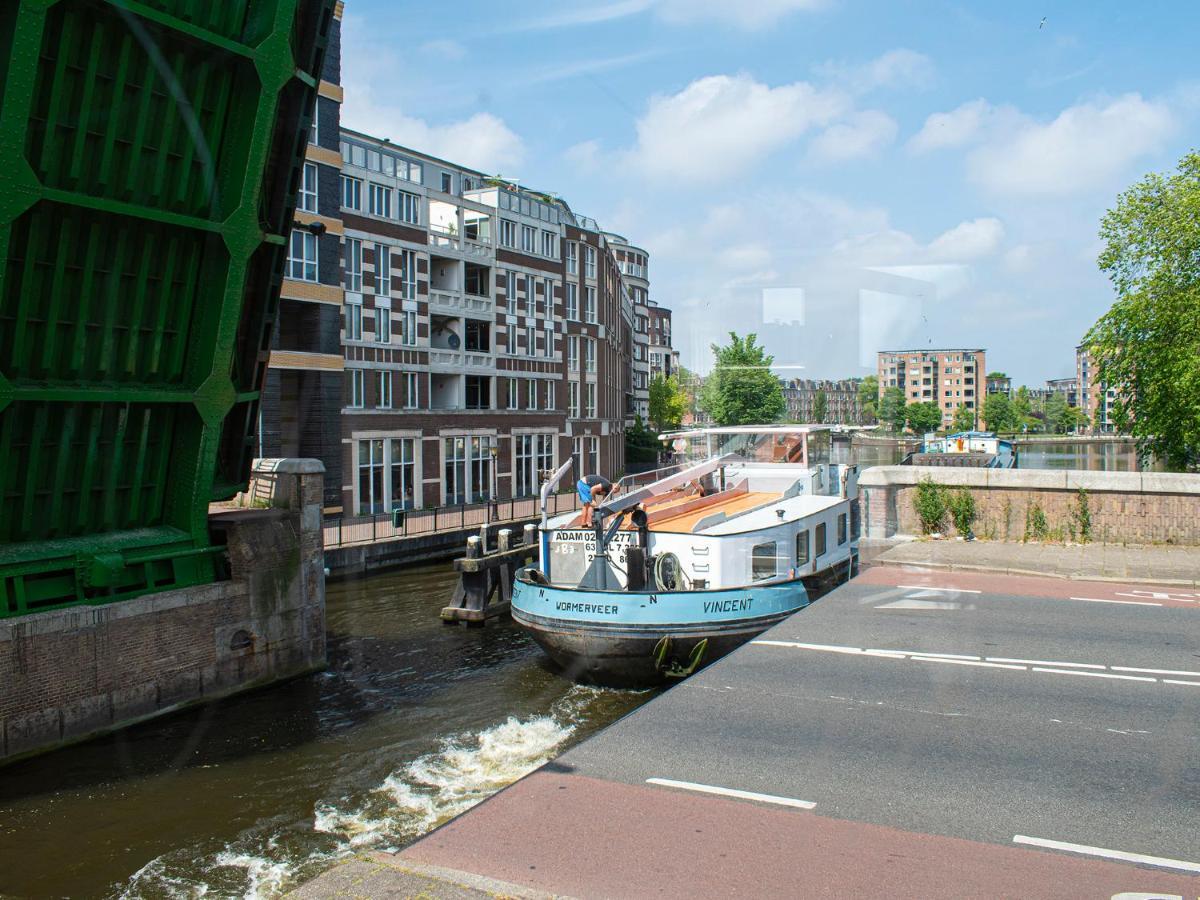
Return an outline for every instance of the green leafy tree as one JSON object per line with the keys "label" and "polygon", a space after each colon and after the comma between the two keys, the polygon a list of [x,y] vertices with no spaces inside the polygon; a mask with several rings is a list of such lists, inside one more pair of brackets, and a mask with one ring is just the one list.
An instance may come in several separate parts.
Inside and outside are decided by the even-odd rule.
{"label": "green leafy tree", "polygon": [[1021,424],[1024,424],[1031,415],[1033,408],[1028,388],[1022,385],[1010,401],[1012,416],[1015,426],[1019,428]]}
{"label": "green leafy tree", "polygon": [[678,428],[689,405],[689,398],[676,376],[665,377],[658,373],[649,383],[649,419],[654,428],[660,432],[673,430]]}
{"label": "green leafy tree", "polygon": [[828,398],[825,390],[819,390],[814,394],[812,417],[814,423],[818,424],[825,423],[828,418]]}
{"label": "green leafy tree", "polygon": [[712,345],[715,362],[715,368],[705,381],[701,403],[703,408],[718,425],[758,424],[774,422],[784,414],[786,405],[781,383],[771,370],[774,358],[756,343],[757,337],[753,332],[744,338],[730,331],[730,342],[724,346]]}
{"label": "green leafy tree", "polygon": [[880,401],[878,416],[880,422],[887,425],[890,430],[897,432],[903,431],[906,419],[905,397],[902,388],[893,386],[886,388]]}
{"label": "green leafy tree", "polygon": [[1008,377],[1006,373],[1001,371],[994,371],[988,373],[986,377],[988,380],[995,379],[1003,379]]}
{"label": "green leafy tree", "polygon": [[860,381],[857,392],[859,405],[862,411],[862,417],[865,424],[873,424],[878,420],[879,400],[879,382],[877,376],[871,375],[864,378]]}
{"label": "green leafy tree", "polygon": [[1008,397],[1002,394],[991,394],[984,400],[983,418],[988,429],[994,432],[1006,432],[1016,430],[1016,421],[1011,402]]}
{"label": "green leafy tree", "polygon": [[975,424],[975,410],[964,405],[959,405],[955,411],[952,423],[953,430],[957,432],[974,430]]}
{"label": "green leafy tree", "polygon": [[936,403],[929,402],[916,402],[908,404],[905,410],[906,420],[910,428],[917,433],[923,433],[935,431],[941,427],[942,421],[942,412]]}
{"label": "green leafy tree", "polygon": [[649,463],[657,460],[661,445],[658,441],[656,431],[647,428],[640,416],[637,416],[633,425],[626,429],[625,436],[626,463]]}
{"label": "green leafy tree", "polygon": [[1169,468],[1180,470],[1200,466],[1200,154],[1192,152],[1183,157],[1174,174],[1151,174],[1122,194],[1102,220],[1100,235],[1105,245],[1097,261],[1116,289],[1117,300],[1085,336],[1095,363],[1095,377],[1102,382],[1120,389],[1113,413],[1118,429],[1134,434],[1142,457],[1153,455],[1164,460]]}

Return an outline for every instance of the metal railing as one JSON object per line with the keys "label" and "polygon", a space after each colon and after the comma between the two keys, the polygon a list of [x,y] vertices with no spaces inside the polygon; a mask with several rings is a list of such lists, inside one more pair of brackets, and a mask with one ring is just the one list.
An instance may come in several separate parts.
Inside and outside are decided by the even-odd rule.
{"label": "metal railing", "polygon": [[[517,521],[538,519],[540,513],[537,496],[533,496],[404,511],[399,528],[393,524],[393,513],[387,512],[367,516],[327,518],[324,524],[325,548],[364,544],[473,528],[486,524],[504,524]],[[548,512],[551,516],[580,509],[578,495],[573,491],[551,494],[548,500]]]}
{"label": "metal railing", "polygon": [[614,494],[624,493],[636,488],[644,486],[683,469],[683,463],[676,463],[667,466],[651,470],[627,475],[618,480],[614,489]]}

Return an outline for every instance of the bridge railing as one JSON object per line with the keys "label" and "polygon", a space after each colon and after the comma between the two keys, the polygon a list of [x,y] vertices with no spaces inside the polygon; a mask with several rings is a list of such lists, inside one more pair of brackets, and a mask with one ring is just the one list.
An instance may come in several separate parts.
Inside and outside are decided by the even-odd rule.
{"label": "bridge railing", "polygon": [[[324,530],[325,547],[329,548],[372,543],[474,528],[486,524],[536,520],[540,514],[537,497],[522,497],[463,504],[404,510],[397,526],[394,512],[386,512],[363,516],[326,518]],[[550,494],[547,511],[551,516],[578,510],[580,506],[578,495],[573,491]]]}

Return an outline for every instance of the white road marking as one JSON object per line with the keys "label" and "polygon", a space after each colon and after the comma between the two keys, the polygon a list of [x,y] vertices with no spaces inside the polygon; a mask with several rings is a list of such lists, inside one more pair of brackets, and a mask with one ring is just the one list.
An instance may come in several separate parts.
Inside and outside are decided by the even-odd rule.
{"label": "white road marking", "polygon": [[1174,675],[1194,677],[1200,677],[1200,672],[1184,670],[1170,670],[1116,666],[1115,666],[1111,666],[1113,671],[1129,672],[1160,675]]}
{"label": "white road marking", "polygon": [[1200,682],[1196,682],[1168,679],[1163,678],[1162,681],[1167,684],[1183,685],[1200,687]]}
{"label": "white road marking", "polygon": [[816,804],[812,802],[791,798],[702,784],[653,777],[646,779],[647,783],[663,786],[717,795],[768,803],[809,810],[815,808]]}
{"label": "white road marking", "polygon": [[1090,846],[1019,835],[1014,835],[1013,839],[1014,843],[1064,851],[1093,856],[1189,872],[1200,872],[1200,863],[1171,859]]}
{"label": "white road marking", "polygon": [[934,657],[922,656],[909,657],[913,661],[918,661],[961,665],[991,668],[1011,669],[1025,671],[1026,667],[1018,665],[1009,665],[987,662],[958,659]]}
{"label": "white road marking", "polygon": [[1132,680],[1146,682],[1155,682],[1158,680],[1150,677],[1113,674],[1108,672],[1101,672],[1066,669],[1046,668],[1036,666],[1031,669],[1034,672],[1083,676],[1122,680]]}
{"label": "white road marking", "polygon": [[1025,659],[1017,658],[999,658],[987,657],[986,659],[991,662],[1006,663],[1015,663],[1036,666],[1054,666],[1075,668],[1096,669],[1102,670],[1106,668],[1105,665],[1095,664]]}
{"label": "white road marking", "polygon": [[941,592],[964,593],[979,594],[983,592],[979,590],[948,587],[941,587],[922,585],[896,585],[897,588],[908,590],[930,591]]}
{"label": "white road marking", "polygon": [[1137,605],[1162,607],[1161,603],[1154,602],[1119,600],[1094,598],[1076,597],[1072,597],[1069,599],[1080,601],[1106,603],[1124,605]]}
{"label": "white road marking", "polygon": [[982,657],[971,655],[955,654],[935,652],[912,651],[904,650],[891,651],[892,652],[902,653],[909,656],[931,657],[979,661]]}
{"label": "white road marking", "polygon": [[927,610],[956,610],[962,608],[962,604],[950,601],[933,601],[914,598],[906,598],[879,605],[874,608],[879,609]]}

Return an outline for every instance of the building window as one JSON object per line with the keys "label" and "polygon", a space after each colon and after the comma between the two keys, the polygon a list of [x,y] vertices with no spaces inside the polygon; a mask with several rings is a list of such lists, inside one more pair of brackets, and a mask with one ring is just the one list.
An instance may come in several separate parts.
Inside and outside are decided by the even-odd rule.
{"label": "building window", "polygon": [[556,236],[553,232],[542,230],[542,255],[551,258],[557,258]]}
{"label": "building window", "polygon": [[417,315],[415,311],[403,311],[400,316],[401,322],[401,344],[408,346],[416,346],[417,342]]}
{"label": "building window", "polygon": [[444,438],[444,481],[445,505],[457,505],[465,503],[467,498],[467,438],[463,436]]}
{"label": "building window", "polygon": [[312,163],[304,163],[298,201],[298,205],[301,210],[314,213],[318,212],[318,172],[317,165]]}
{"label": "building window", "polygon": [[538,379],[527,379],[527,409],[532,411],[537,410],[538,406],[537,401],[538,383]]}
{"label": "building window", "polygon": [[345,245],[346,249],[345,287],[349,291],[357,293],[362,292],[362,243],[359,239],[348,238]]}
{"label": "building window", "polygon": [[589,338],[583,339],[585,370],[586,372],[593,373],[596,371],[596,342]]}
{"label": "building window", "polygon": [[578,274],[578,244],[575,242],[567,242],[566,247],[566,265],[568,274],[574,275]]}
{"label": "building window", "polygon": [[513,356],[517,355],[517,325],[511,322],[506,325],[506,351],[508,355]]}
{"label": "building window", "polygon": [[513,271],[505,271],[506,312],[511,315],[516,315],[518,306],[517,291],[517,273]]}
{"label": "building window", "polygon": [[293,279],[310,282],[318,282],[318,269],[317,236],[305,230],[294,230],[291,234],[289,244],[288,269],[288,276]]}
{"label": "building window", "polygon": [[766,542],[752,546],[752,580],[757,581],[774,577],[776,573],[776,542]]}
{"label": "building window", "polygon": [[514,448],[514,473],[513,496],[518,497],[532,495],[536,489],[536,478],[534,454],[534,435],[523,434],[513,436]]}
{"label": "building window", "polygon": [[380,344],[390,344],[391,340],[391,318],[390,309],[382,308],[376,308],[375,332],[376,342]]}
{"label": "building window", "polygon": [[599,474],[599,437],[580,437],[574,439],[573,448],[573,457],[575,468],[581,478],[589,474]]}
{"label": "building window", "polygon": [[349,299],[344,307],[345,311],[345,339],[349,341],[358,341],[362,339],[362,308],[360,303],[349,302]]}
{"label": "building window", "polygon": [[530,254],[535,252],[535,240],[536,230],[531,226],[521,225],[521,250]]}
{"label": "building window", "polygon": [[551,381],[546,381],[546,410],[556,410],[556,395],[555,382]]}
{"label": "building window", "polygon": [[358,441],[358,515],[369,515],[384,512],[385,493],[384,488],[384,439]]}
{"label": "building window", "polygon": [[417,409],[419,406],[419,375],[415,372],[403,373],[404,395],[403,401],[405,409]]}
{"label": "building window", "polygon": [[596,289],[593,287],[585,287],[584,292],[584,321],[588,323],[596,323]]}
{"label": "building window", "polygon": [[496,439],[491,436],[478,436],[470,438],[471,476],[471,497],[473,501],[478,502],[486,501],[492,496],[491,485],[491,478],[494,462],[491,451]]}
{"label": "building window", "polygon": [[566,319],[578,321],[578,289],[575,283],[568,282],[565,286],[566,290]]}
{"label": "building window", "polygon": [[579,367],[579,337],[575,335],[568,336],[568,371],[578,371]]}
{"label": "building window", "polygon": [[452,177],[450,173],[442,172],[440,179],[442,192],[448,194],[452,193]]}
{"label": "building window", "polygon": [[371,183],[369,187],[369,213],[380,217],[391,218],[391,190],[382,185]]}
{"label": "building window", "polygon": [[415,300],[417,296],[417,262],[415,250],[399,250],[400,260],[400,295],[402,299]]}
{"label": "building window", "polygon": [[415,461],[415,439],[408,438],[390,440],[390,482],[391,509],[415,509],[416,472]]}
{"label": "building window", "polygon": [[550,359],[553,355],[554,331],[552,326],[546,326],[544,336],[543,356]]}
{"label": "building window", "polygon": [[465,408],[474,410],[491,409],[491,376],[478,376],[468,375],[465,379]]}
{"label": "building window", "polygon": [[796,537],[796,563],[797,567],[802,567],[808,564],[810,560],[810,543],[808,530],[801,530]]}
{"label": "building window", "polygon": [[500,219],[500,232],[499,236],[501,245],[512,248],[516,248],[516,226],[514,222],[506,219]]}
{"label": "building window", "polygon": [[596,402],[596,383],[586,383],[586,405],[585,418],[596,418],[597,411]]}
{"label": "building window", "polygon": [[526,293],[526,315],[532,317],[536,315],[536,297],[535,280],[533,276],[527,275],[525,279]]}
{"label": "building window", "polygon": [[530,356],[536,355],[536,330],[534,326],[530,325],[525,327],[525,355]]}
{"label": "building window", "polygon": [[358,368],[349,370],[351,393],[350,404],[351,408],[363,408],[365,404],[364,371]]}
{"label": "building window", "polygon": [[361,194],[362,181],[359,179],[343,175],[341,179],[342,185],[342,206],[346,209],[360,211],[362,207]]}
{"label": "building window", "polygon": [[377,408],[384,409],[390,409],[392,405],[392,373],[389,371],[378,371],[378,383]]}
{"label": "building window", "polygon": [[400,219],[405,222],[419,225],[421,221],[421,196],[404,191],[397,191],[397,212]]}
{"label": "building window", "polygon": [[507,409],[514,410],[519,407],[518,389],[519,381],[514,378],[510,378],[507,383],[508,385],[508,396]]}
{"label": "building window", "polygon": [[548,319],[552,317],[554,313],[553,305],[554,283],[547,278],[544,283],[545,315]]}
{"label": "building window", "polygon": [[314,104],[309,137],[309,143],[317,146],[319,142],[318,138],[319,132],[318,127],[320,102]]}
{"label": "building window", "polygon": [[818,559],[826,553],[826,523],[821,523],[816,526],[815,533],[815,557]]}
{"label": "building window", "polygon": [[579,383],[571,380],[568,384],[568,418],[579,418],[580,409],[579,402]]}
{"label": "building window", "polygon": [[837,541],[839,546],[847,543],[847,514],[843,513],[838,515],[837,522]]}
{"label": "building window", "polygon": [[391,295],[390,252],[388,246],[381,244],[375,244],[374,250],[375,286],[376,295],[387,297]]}
{"label": "building window", "polygon": [[596,251],[594,247],[586,246],[585,277],[593,279],[596,277]]}

